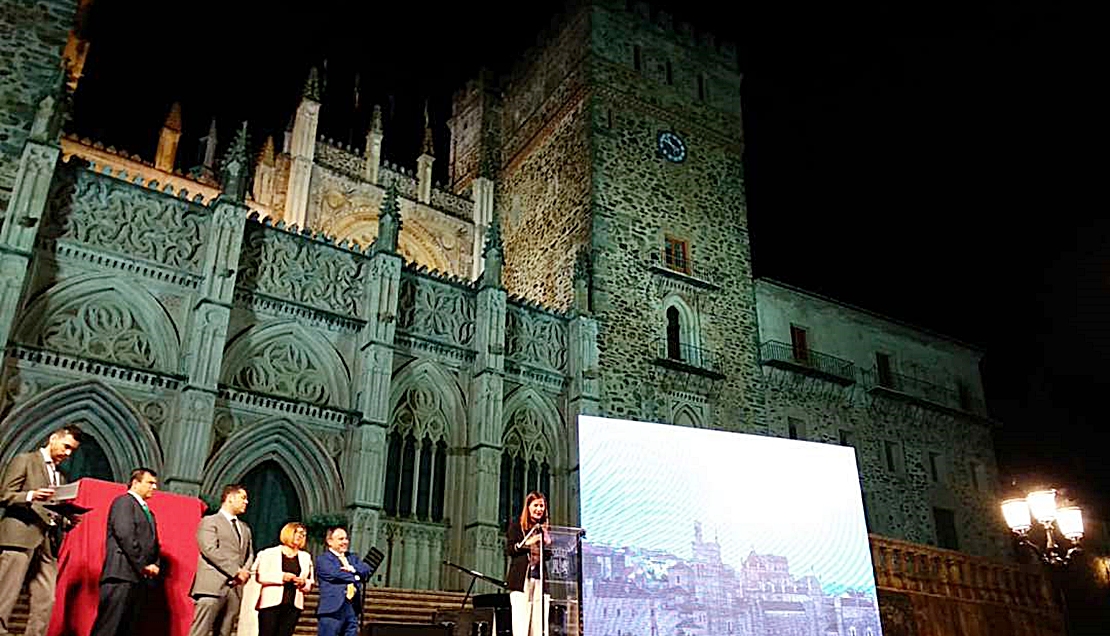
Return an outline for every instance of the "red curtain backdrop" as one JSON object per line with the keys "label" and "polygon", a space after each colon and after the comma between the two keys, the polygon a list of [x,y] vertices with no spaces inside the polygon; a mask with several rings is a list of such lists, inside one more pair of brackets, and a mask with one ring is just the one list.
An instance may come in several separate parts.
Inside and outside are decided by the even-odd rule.
{"label": "red curtain backdrop", "polygon": [[[128,489],[122,484],[86,478],[79,481],[78,505],[92,509],[66,537],[59,554],[59,574],[56,595],[48,636],[88,636],[94,620],[99,596],[98,580],[104,557],[107,517],[111,502]],[[195,533],[205,508],[204,502],[196,498],[162,492],[158,492],[147,502],[156,520],[163,562],[161,583],[149,591],[142,622],[135,633],[153,636],[187,636],[194,604],[188,594],[195,572],[198,555]]]}

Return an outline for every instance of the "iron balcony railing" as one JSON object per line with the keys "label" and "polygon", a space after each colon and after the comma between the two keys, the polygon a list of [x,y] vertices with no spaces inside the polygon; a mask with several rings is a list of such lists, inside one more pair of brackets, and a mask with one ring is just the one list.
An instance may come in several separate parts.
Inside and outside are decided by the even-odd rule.
{"label": "iron balcony railing", "polygon": [[809,349],[798,349],[788,343],[777,341],[765,341],[760,347],[761,362],[770,366],[776,366],[790,369],[813,375],[819,375],[831,380],[847,384],[856,382],[855,365],[849,361]]}
{"label": "iron balcony railing", "polygon": [[656,341],[658,360],[665,362],[670,362],[680,365],[704,370],[718,375],[720,371],[716,357],[711,350],[705,348],[661,338]]}
{"label": "iron balcony railing", "polygon": [[886,391],[921,400],[959,411],[981,415],[987,415],[985,403],[965,390],[954,389],[924,380],[890,371],[874,369],[861,370],[862,383],[870,390]]}

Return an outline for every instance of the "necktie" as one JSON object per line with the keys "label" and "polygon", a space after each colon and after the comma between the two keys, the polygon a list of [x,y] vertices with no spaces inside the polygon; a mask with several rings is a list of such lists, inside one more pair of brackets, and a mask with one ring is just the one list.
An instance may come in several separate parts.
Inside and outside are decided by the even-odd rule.
{"label": "necktie", "polygon": [[49,481],[51,487],[56,487],[58,484],[57,471],[55,466],[53,462],[46,462],[47,469]]}
{"label": "necktie", "polygon": [[153,527],[154,525],[154,521],[152,513],[149,508],[145,503],[141,503],[142,509],[146,517]]}
{"label": "necktie", "polygon": [[235,532],[237,536],[240,547],[242,546],[242,535],[238,525],[238,520],[236,518],[231,519],[231,523]]}
{"label": "necktie", "polygon": [[[356,585],[348,583],[346,589],[346,599],[351,600],[355,597],[356,591]],[[339,557],[341,564],[344,568],[349,568],[350,564],[345,555],[339,555]]]}

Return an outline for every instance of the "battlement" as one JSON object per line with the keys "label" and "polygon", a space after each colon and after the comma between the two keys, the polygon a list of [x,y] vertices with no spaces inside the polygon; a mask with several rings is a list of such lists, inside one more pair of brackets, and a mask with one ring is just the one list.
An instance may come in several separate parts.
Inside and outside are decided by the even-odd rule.
{"label": "battlement", "polygon": [[374,247],[372,243],[362,247],[351,239],[341,239],[331,235],[308,228],[299,228],[296,224],[288,225],[282,220],[274,221],[271,217],[260,214],[256,211],[252,211],[248,217],[249,221],[258,223],[264,227],[290,235],[300,237],[321,245],[360,256],[369,256],[373,253]]}
{"label": "battlement", "polygon": [[[209,206],[222,192],[220,188],[200,182],[175,169],[172,173],[157,168],[137,155],[128,153],[86,138],[79,138],[75,135],[67,135],[61,139],[62,159],[67,162],[76,157],[86,162],[90,171],[125,181],[160,193],[183,198],[190,196],[192,201]],[[272,212],[268,207],[248,198],[245,203],[252,210],[264,216]]]}
{"label": "battlement", "polygon": [[[317,141],[315,160],[321,165],[344,175],[349,178],[361,180],[366,159],[352,146],[320,135]],[[413,169],[383,159],[380,168],[379,185],[384,188],[396,183],[400,197],[417,201],[417,178]],[[447,189],[443,183],[438,182],[433,185],[431,193],[430,207],[469,221],[472,213],[473,203],[471,199],[457,195]]]}
{"label": "battlement", "polygon": [[538,32],[533,45],[525,52],[509,74],[509,78],[519,78],[540,56],[540,52],[557,42],[567,28],[573,25],[582,12],[587,12],[593,9],[601,9],[636,29],[646,30],[655,36],[687,49],[693,54],[704,57],[735,72],[739,72],[738,48],[734,42],[720,38],[712,31],[698,27],[686,20],[676,21],[672,14],[647,2],[626,0],[567,0],[562,9],[552,16],[547,26]]}
{"label": "battlement", "polygon": [[496,97],[500,89],[500,85],[497,77],[489,68],[483,68],[478,73],[477,77],[468,80],[463,88],[456,90],[452,98],[452,113],[457,114],[462,112],[470,102],[481,98],[485,93]]}
{"label": "battlement", "polygon": [[[152,176],[143,172],[128,172],[126,168],[115,166],[72,153],[64,155],[62,160],[68,163],[76,158],[85,162],[85,169],[92,173],[99,174],[146,189],[158,194],[166,195],[206,207],[211,207],[219,194],[218,190],[188,180],[171,178],[160,182],[157,175]],[[195,186],[191,192],[186,186]]]}
{"label": "battlement", "polygon": [[[737,48],[735,43],[725,40],[721,40],[711,31],[698,29],[691,23],[683,20],[676,22],[670,13],[648,3],[638,1],[623,9],[625,13],[635,19],[639,26],[648,28],[656,33],[681,45],[720,59],[718,60],[735,68],[737,64]],[[607,1],[606,5],[621,4]]]}

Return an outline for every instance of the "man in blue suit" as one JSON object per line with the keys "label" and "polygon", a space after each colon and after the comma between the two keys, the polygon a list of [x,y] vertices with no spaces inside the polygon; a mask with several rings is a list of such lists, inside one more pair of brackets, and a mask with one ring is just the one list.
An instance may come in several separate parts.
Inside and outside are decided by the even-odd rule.
{"label": "man in blue suit", "polygon": [[316,575],[319,588],[318,619],[318,636],[358,636],[358,610],[362,602],[362,587],[371,575],[370,567],[348,550],[350,543],[347,531],[341,527],[328,528],[325,539],[328,549],[316,558]]}

